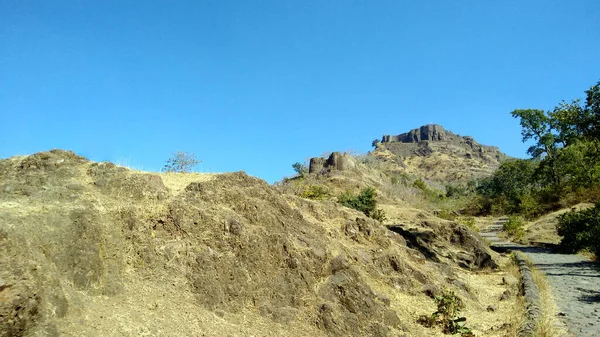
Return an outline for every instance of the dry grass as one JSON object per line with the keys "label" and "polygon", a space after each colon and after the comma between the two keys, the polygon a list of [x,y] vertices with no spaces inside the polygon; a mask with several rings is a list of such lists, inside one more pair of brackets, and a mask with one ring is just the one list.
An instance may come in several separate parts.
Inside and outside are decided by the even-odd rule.
{"label": "dry grass", "polygon": [[[480,161],[443,153],[433,153],[432,155],[425,157],[416,156],[403,159],[408,173],[427,177],[432,180],[441,181],[454,181],[458,180],[467,181],[474,178],[486,176],[491,174],[495,168],[488,165]],[[440,170],[441,166],[445,169]]]}
{"label": "dry grass", "polygon": [[165,186],[171,190],[174,195],[178,194],[188,185],[193,182],[202,182],[209,181],[215,178],[219,174],[213,173],[157,173],[162,179]]}
{"label": "dry grass", "polygon": [[528,244],[540,243],[551,244],[558,244],[562,238],[556,233],[556,225],[557,225],[559,216],[573,209],[580,210],[593,207],[593,204],[587,203],[582,203],[572,207],[559,210],[545,215],[534,221],[527,223],[525,227],[525,234],[521,242]]}
{"label": "dry grass", "polygon": [[542,315],[537,325],[536,334],[537,337],[558,337],[566,335],[566,327],[557,319],[555,314],[558,310],[555,302],[548,282],[541,272],[530,264],[529,264],[532,271],[533,278],[539,290],[540,296],[540,303],[542,310]]}
{"label": "dry grass", "polygon": [[[520,290],[518,286],[513,289],[516,293],[515,299],[515,303],[513,313],[508,319],[509,328],[507,336],[514,337],[518,337],[519,330],[525,321],[524,321],[526,314],[526,305],[524,297],[519,294]],[[509,259],[509,261],[505,264],[503,268],[506,273],[518,281],[520,278],[520,274],[519,267],[513,259]]]}

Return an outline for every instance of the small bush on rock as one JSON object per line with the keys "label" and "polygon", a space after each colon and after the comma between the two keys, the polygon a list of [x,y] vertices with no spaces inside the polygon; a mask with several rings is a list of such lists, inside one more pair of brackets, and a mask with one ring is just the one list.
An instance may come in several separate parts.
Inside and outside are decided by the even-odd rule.
{"label": "small bush on rock", "polygon": [[479,228],[476,226],[476,222],[475,217],[471,216],[464,216],[462,217],[457,218],[457,219],[458,222],[468,227],[472,230],[475,231],[479,232]]}
{"label": "small bush on rock", "polygon": [[421,179],[418,179],[413,182],[413,187],[417,188],[423,191],[427,191],[428,189],[428,187],[425,181]]}
{"label": "small bush on rock", "polygon": [[461,337],[475,337],[471,330],[465,324],[466,318],[459,316],[460,310],[464,308],[464,303],[452,290],[444,290],[441,295],[435,296],[434,300],[437,305],[437,311],[433,313],[430,317],[426,316],[420,317],[419,322],[424,325],[430,327],[438,324],[441,325],[445,334],[460,334]]}
{"label": "small bush on rock", "polygon": [[366,215],[381,222],[385,221],[385,211],[376,208],[376,192],[374,188],[370,187],[366,187],[360,191],[360,193],[356,196],[350,191],[346,191],[338,196],[338,202],[347,207],[355,209],[362,212]]}
{"label": "small bush on rock", "polygon": [[447,209],[442,209],[437,212],[436,216],[443,219],[448,220],[453,220],[456,218],[456,214],[453,212]]}
{"label": "small bush on rock", "polygon": [[326,187],[318,185],[306,185],[300,195],[301,197],[313,200],[322,200],[328,197],[329,195],[329,191]]}

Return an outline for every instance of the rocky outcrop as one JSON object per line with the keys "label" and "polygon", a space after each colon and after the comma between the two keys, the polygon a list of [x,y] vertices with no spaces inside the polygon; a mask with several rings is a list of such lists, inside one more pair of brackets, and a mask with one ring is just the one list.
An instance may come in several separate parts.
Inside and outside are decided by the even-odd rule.
{"label": "rocky outcrop", "polygon": [[322,173],[332,171],[342,171],[350,169],[356,166],[353,157],[346,153],[334,152],[326,159],[319,157],[311,158],[310,160],[309,173]]}
{"label": "rocky outcrop", "polygon": [[444,225],[440,225],[425,221],[418,227],[409,228],[403,224],[387,225],[389,230],[402,236],[405,240],[408,247],[417,250],[427,259],[434,262],[440,263],[449,259],[454,263],[463,268],[472,270],[487,268],[496,269],[498,266],[492,257],[486,244],[479,236],[475,235],[464,226],[454,223]]}

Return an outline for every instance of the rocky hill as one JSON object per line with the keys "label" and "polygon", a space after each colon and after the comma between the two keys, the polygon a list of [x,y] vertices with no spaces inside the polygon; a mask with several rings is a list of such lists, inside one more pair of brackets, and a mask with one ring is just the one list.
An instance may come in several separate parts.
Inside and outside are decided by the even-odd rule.
{"label": "rocky hill", "polygon": [[395,161],[405,168],[408,172],[426,176],[431,180],[443,181],[470,180],[484,177],[492,174],[498,167],[501,161],[507,158],[497,147],[478,144],[471,136],[460,136],[446,130],[441,125],[429,124],[399,135],[384,135],[372,155]]}
{"label": "rocky hill", "polygon": [[[441,182],[465,182],[489,176],[497,169],[502,161],[509,158],[496,147],[492,146],[481,145],[469,136],[460,136],[446,130],[440,125],[430,124],[399,135],[384,135],[373,151],[367,155],[371,159],[393,164],[387,166],[384,170],[402,172],[420,177],[430,181]],[[334,152],[327,158],[315,157],[310,160],[309,173],[320,174],[335,171],[347,171],[357,168],[355,157],[345,153]]]}
{"label": "rocky hill", "polygon": [[0,336],[426,336],[442,336],[440,328],[419,325],[419,316],[428,316],[437,309],[431,297],[445,288],[452,289],[466,302],[464,313],[474,331],[485,336],[506,336],[516,299],[501,294],[516,291],[516,284],[500,282],[508,273],[497,269],[499,256],[494,256],[476,233],[456,222],[441,219],[425,211],[392,204],[385,206],[390,219],[385,225],[332,201],[314,201],[294,196],[242,172],[222,174],[154,173],[135,171],[109,163],[94,163],[69,151],[56,150],[0,160]]}

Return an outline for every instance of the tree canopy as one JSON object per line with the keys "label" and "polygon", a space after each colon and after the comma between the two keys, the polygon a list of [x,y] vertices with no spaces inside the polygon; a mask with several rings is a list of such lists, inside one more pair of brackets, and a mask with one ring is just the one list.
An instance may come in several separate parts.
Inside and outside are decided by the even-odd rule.
{"label": "tree canopy", "polygon": [[600,182],[600,81],[585,92],[585,100],[577,99],[570,102],[562,101],[554,109],[547,111],[536,109],[518,109],[511,112],[511,116],[520,120],[522,142],[533,142],[527,151],[531,158],[510,161],[503,163],[494,176],[480,183],[478,193],[485,198],[491,209],[495,207],[499,212],[524,214],[533,216],[550,209],[560,206],[560,202],[570,196],[576,195],[575,201],[594,201],[600,194]]}

